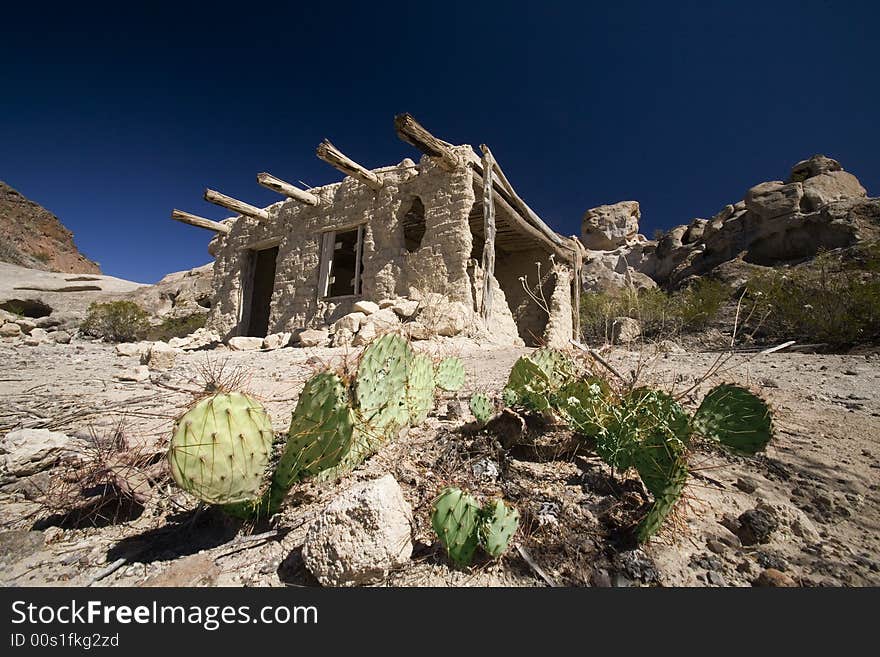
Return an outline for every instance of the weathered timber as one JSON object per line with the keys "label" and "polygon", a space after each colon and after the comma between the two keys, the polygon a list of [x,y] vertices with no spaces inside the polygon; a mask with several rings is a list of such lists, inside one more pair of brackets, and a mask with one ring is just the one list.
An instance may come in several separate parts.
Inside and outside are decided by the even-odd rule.
{"label": "weathered timber", "polygon": [[[493,155],[493,169],[499,180],[502,186],[511,198],[512,204],[519,209],[524,217],[542,231],[546,232],[553,241],[560,246],[565,245],[565,248],[572,248],[565,244],[565,240],[549,227],[518,195],[504,173],[497,161]],[[480,147],[484,154],[491,152],[487,145],[482,145]]]}
{"label": "weathered timber", "polygon": [[580,242],[574,234],[571,238],[574,255],[574,260],[572,264],[574,278],[572,311],[573,327],[574,336],[579,339],[581,335],[580,326],[580,296],[582,283],[583,255],[580,248]]}
{"label": "weathered timber", "polygon": [[261,220],[269,220],[269,215],[266,210],[238,200],[211,189],[206,189],[204,195],[205,200],[243,215],[249,216]]}
{"label": "weathered timber", "polygon": [[320,201],[318,197],[291,184],[273,176],[267,172],[257,173],[257,180],[259,184],[271,190],[307,205],[313,206],[317,206]]}
{"label": "weathered timber", "polygon": [[492,164],[492,158],[491,153],[485,153],[483,159],[483,166],[485,174],[483,182],[483,197],[484,245],[482,257],[483,281],[483,287],[481,315],[487,326],[491,318],[494,292],[495,240],[496,234]]}
{"label": "weathered timber", "polygon": [[202,228],[225,234],[229,233],[231,229],[228,225],[195,215],[179,210],[173,209],[171,215],[172,219],[191,225]]}
{"label": "weathered timber", "polygon": [[397,134],[402,140],[428,155],[437,159],[440,166],[447,171],[452,171],[462,163],[453,150],[452,145],[437,138],[428,131],[408,113],[404,113],[395,116],[394,123]]}
{"label": "weathered timber", "polygon": [[358,164],[346,156],[333,145],[332,143],[325,139],[316,149],[316,153],[319,158],[345,174],[359,180],[368,186],[377,191],[382,188],[383,184],[377,175]]}

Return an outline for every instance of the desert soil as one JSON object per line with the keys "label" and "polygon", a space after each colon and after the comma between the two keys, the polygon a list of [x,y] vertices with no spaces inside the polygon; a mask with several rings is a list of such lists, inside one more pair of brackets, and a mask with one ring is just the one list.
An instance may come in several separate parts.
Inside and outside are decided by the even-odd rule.
{"label": "desert soil", "polygon": [[[529,350],[483,347],[460,341],[415,347],[463,357],[468,374],[465,390],[441,400],[424,425],[408,431],[338,483],[303,485],[293,491],[283,512],[265,527],[242,527],[203,508],[169,482],[161,456],[174,419],[203,388],[205,368],[241,375],[241,385],[265,402],[277,431],[285,431],[303,383],[318,368],[353,361],[357,353],[340,349],[285,349],[268,352],[197,351],[179,355],[173,368],[142,382],[122,382],[113,377],[139,364],[137,357],[118,356],[113,345],[75,340],[70,344],[0,345],[0,432],[18,426],[45,427],[95,442],[121,429],[127,453],[153,457],[144,505],[105,506],[99,514],[63,512],[86,503],[74,486],[62,484],[71,471],[60,468],[0,487],[0,582],[5,585],[190,586],[194,585],[251,586],[318,585],[303,565],[300,552],[308,524],[339,491],[358,481],[393,473],[415,513],[414,550],[410,563],[381,583],[393,586],[517,586],[580,585],[749,586],[768,568],[803,586],[880,585],[880,355],[739,354],[726,363],[724,374],[699,386],[684,399],[692,409],[714,382],[730,381],[748,384],[773,404],[776,434],[766,453],[753,458],[731,456],[711,446],[698,443],[690,457],[693,474],[684,499],[660,536],[640,548],[631,543],[628,532],[650,501],[637,478],[615,476],[595,456],[552,448],[568,441],[558,426],[543,431],[551,447],[503,450],[493,434],[474,428],[465,402],[474,391],[499,393],[515,360]],[[523,520],[515,548],[497,562],[482,561],[465,572],[450,567],[429,526],[430,501],[448,483],[461,484],[481,496],[502,494],[520,509]],[[718,353],[655,354],[647,347],[640,353],[615,348],[605,356],[624,376],[640,365],[640,379],[680,393],[690,387],[718,358]],[[776,519],[765,543],[744,545],[738,516],[757,507]]]}

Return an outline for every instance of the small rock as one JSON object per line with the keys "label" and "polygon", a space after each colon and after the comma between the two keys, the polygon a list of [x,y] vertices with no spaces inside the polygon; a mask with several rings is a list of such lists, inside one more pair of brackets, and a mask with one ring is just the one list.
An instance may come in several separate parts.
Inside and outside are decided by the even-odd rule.
{"label": "small rock", "polygon": [[120,381],[128,381],[141,382],[149,379],[150,373],[149,368],[145,365],[139,365],[135,367],[126,369],[113,377]]}
{"label": "small rock", "polygon": [[629,317],[615,317],[612,323],[612,344],[629,344],[638,340],[641,335],[641,327],[638,321]]}
{"label": "small rock", "polygon": [[30,476],[51,467],[63,457],[75,454],[82,448],[82,442],[63,433],[44,429],[21,429],[6,434],[0,442],[0,469],[6,474],[18,477]]}
{"label": "small rock", "polygon": [[30,339],[38,343],[44,343],[52,341],[49,334],[45,329],[35,327],[30,330],[29,335]]}
{"label": "small rock", "polygon": [[61,330],[54,332],[50,334],[52,338],[56,343],[61,344],[69,344],[71,340],[71,336],[68,332]]}
{"label": "small rock", "polygon": [[792,577],[780,571],[773,568],[767,568],[753,581],[752,585],[756,587],[797,587],[798,585]]}
{"label": "small rock", "polygon": [[404,498],[402,490],[392,475],[385,475],[379,479],[359,483],[339,494],[309,527],[302,550],[303,562],[323,586],[354,586],[382,580],[392,569],[408,563],[412,553],[411,529],[413,522],[412,509]]}
{"label": "small rock", "polygon": [[738,519],[740,526],[737,534],[744,545],[764,544],[769,542],[771,536],[778,527],[778,521],[775,515],[764,509],[756,508],[745,511]]}
{"label": "small rock", "polygon": [[263,340],[262,348],[268,350],[272,350],[284,348],[289,344],[292,337],[292,332],[280,332],[278,333],[274,333],[266,336]]}
{"label": "small rock", "polygon": [[148,353],[152,345],[148,342],[136,342],[132,343],[118,343],[115,348],[116,353],[120,356],[141,358]]}
{"label": "small rock", "polygon": [[212,348],[218,345],[222,342],[220,335],[216,332],[203,327],[198,329],[187,336],[179,338],[173,338],[168,341],[169,346],[187,351]]}
{"label": "small rock", "polygon": [[611,578],[607,570],[603,569],[594,569],[591,575],[590,581],[592,586],[595,587],[608,588],[612,586]]}
{"label": "small rock", "polygon": [[714,571],[709,571],[707,574],[707,578],[709,583],[715,586],[725,586],[727,585],[726,581],[724,577],[721,573]]}
{"label": "small rock", "polygon": [[227,343],[230,348],[236,351],[246,351],[261,350],[263,343],[263,338],[257,337],[236,336],[229,339]]}
{"label": "small rock", "polygon": [[167,343],[160,341],[156,341],[152,346],[146,356],[142,358],[142,364],[146,364],[150,369],[157,370],[167,370],[173,368],[177,357],[177,350],[171,347]]}
{"label": "small rock", "polygon": [[373,302],[365,300],[362,300],[354,303],[352,307],[353,311],[362,313],[366,315],[370,315],[379,311],[381,306]]}
{"label": "small rock", "polygon": [[754,479],[745,476],[741,476],[736,479],[735,486],[742,491],[748,494],[754,493],[758,487],[757,483]]}
{"label": "small rock", "polygon": [[376,338],[377,334],[375,325],[371,323],[364,323],[361,327],[358,333],[354,337],[352,343],[355,346],[360,346],[369,344]]}
{"label": "small rock", "polygon": [[859,371],[852,369],[848,369],[843,371],[843,374],[846,375],[851,376],[855,376],[859,375]]}
{"label": "small rock", "polygon": [[353,334],[357,333],[360,328],[363,321],[367,316],[362,312],[352,312],[342,317],[332,324],[333,333],[338,333],[342,330],[347,330]]}
{"label": "small rock", "polygon": [[724,543],[717,539],[709,539],[706,544],[708,549],[712,552],[716,554],[722,554],[727,551],[727,547]]}
{"label": "small rock", "polygon": [[300,332],[297,339],[299,343],[302,347],[322,347],[327,345],[329,341],[329,331],[321,329],[307,329],[301,332]]}
{"label": "small rock", "polygon": [[659,573],[654,562],[646,553],[639,549],[628,552],[619,553],[616,558],[617,565],[626,576],[634,580],[640,580],[644,583],[651,583],[659,581]]}
{"label": "small rock", "polygon": [[400,299],[392,306],[392,310],[400,317],[406,319],[414,317],[419,310],[420,303],[415,300]]}
{"label": "small rock", "polygon": [[17,337],[21,335],[22,331],[19,325],[15,323],[8,322],[0,326],[0,337]]}
{"label": "small rock", "polygon": [[403,325],[403,335],[411,340],[428,340],[431,336],[431,332],[428,327],[420,322],[408,322]]}

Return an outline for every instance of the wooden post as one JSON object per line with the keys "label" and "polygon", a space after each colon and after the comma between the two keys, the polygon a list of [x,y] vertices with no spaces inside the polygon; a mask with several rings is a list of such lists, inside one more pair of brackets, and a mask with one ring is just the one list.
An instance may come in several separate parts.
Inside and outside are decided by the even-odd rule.
{"label": "wooden post", "polygon": [[278,193],[310,206],[317,206],[319,203],[319,197],[306,191],[300,189],[291,184],[273,176],[267,172],[257,173],[257,180],[259,184]]}
{"label": "wooden post", "polygon": [[440,166],[447,171],[452,171],[462,163],[452,149],[452,145],[436,138],[422,126],[408,112],[395,116],[394,123],[397,134],[401,139],[428,155],[437,158]]}
{"label": "wooden post", "polygon": [[359,180],[376,191],[380,190],[384,185],[377,175],[358,164],[346,156],[331,143],[325,139],[317,148],[316,153],[318,157],[340,171]]}
{"label": "wooden post", "polygon": [[575,236],[572,236],[572,249],[574,253],[573,270],[574,280],[573,309],[573,339],[580,340],[580,300],[582,281],[583,257],[580,247],[579,239]]}
{"label": "wooden post", "polygon": [[171,215],[172,219],[198,227],[211,230],[218,233],[227,234],[232,230],[228,225],[175,209],[173,209]]}
{"label": "wooden post", "polygon": [[483,285],[481,315],[487,328],[491,318],[494,293],[495,242],[496,232],[492,164],[492,154],[486,150],[482,160],[484,172],[483,187],[484,231],[485,239],[482,257]]}
{"label": "wooden post", "polygon": [[266,210],[256,207],[220,193],[214,190],[206,189],[204,195],[205,200],[243,215],[249,216],[261,220],[269,220],[269,215]]}

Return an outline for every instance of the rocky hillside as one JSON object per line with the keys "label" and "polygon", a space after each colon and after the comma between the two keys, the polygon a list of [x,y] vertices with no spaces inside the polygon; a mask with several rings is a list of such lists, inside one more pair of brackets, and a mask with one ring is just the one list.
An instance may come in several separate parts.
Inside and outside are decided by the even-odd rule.
{"label": "rocky hillside", "polygon": [[81,254],[74,243],[72,233],[64,227],[57,217],[43,207],[27,198],[4,182],[0,180],[0,261],[32,269],[68,273],[101,274],[99,265]]}
{"label": "rocky hillside", "polygon": [[823,251],[844,250],[865,242],[880,239],[880,198],[871,198],[855,176],[843,170],[840,162],[822,155],[816,155],[793,166],[786,181],[762,182],[749,189],[742,199],[727,205],[709,219],[697,218],[673,228],[655,241],[638,234],[639,207],[636,201],[627,201],[588,210],[582,221],[582,240],[588,251],[585,260],[584,282],[586,289],[600,291],[623,285],[676,289],[697,277],[711,274],[733,281],[738,274],[758,267],[803,263]]}

